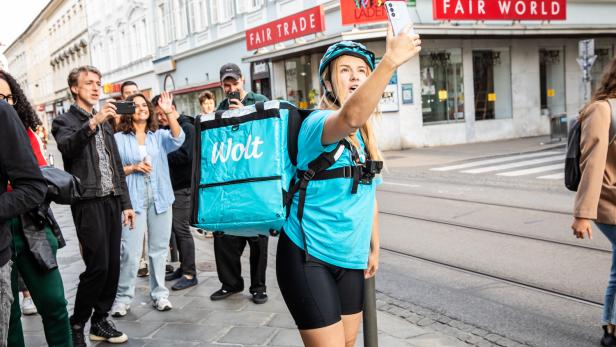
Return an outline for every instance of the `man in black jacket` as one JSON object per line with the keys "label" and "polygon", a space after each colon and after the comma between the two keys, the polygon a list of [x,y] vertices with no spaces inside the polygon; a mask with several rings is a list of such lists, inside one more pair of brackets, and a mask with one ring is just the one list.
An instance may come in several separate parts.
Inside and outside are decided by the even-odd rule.
{"label": "man in black jacket", "polygon": [[95,341],[106,341],[112,343],[122,343],[127,341],[128,337],[117,330],[107,317],[115,298],[119,279],[122,214],[126,225],[133,227],[135,214],[132,209],[122,164],[115,140],[113,130],[108,121],[116,115],[114,103],[106,103],[98,114],[94,109],[100,97],[101,75],[96,68],[89,66],[82,66],[71,71],[68,78],[68,84],[75,101],[67,113],[61,115],[53,121],[52,131],[63,158],[65,170],[80,178],[82,186],[82,199],[71,206],[73,217],[81,247],[86,269],[81,275],[76,295],[73,316],[70,317],[74,347],[85,346],[84,327],[91,316],[90,340]]}
{"label": "man in black jacket", "polygon": [[[193,158],[193,148],[195,132],[192,118],[184,115],[181,115],[178,121],[184,132],[186,137],[184,143],[181,148],[168,154],[168,159],[171,181],[175,196],[175,200],[173,204],[173,216],[172,233],[176,240],[177,249],[180,257],[180,267],[165,277],[169,281],[179,279],[171,288],[174,290],[182,290],[197,285],[198,283],[195,260],[195,246],[189,223],[190,215],[191,193],[191,178]],[[168,121],[162,110],[158,105],[159,96],[155,96],[152,101],[153,105],[156,105],[155,112],[159,120],[159,124],[164,127],[168,127]],[[176,108],[175,102],[173,102],[173,108]]]}
{"label": "man in black jacket", "polygon": [[[6,346],[11,308],[11,304],[13,300],[11,286],[11,252],[10,248],[11,232],[9,225],[9,220],[22,214],[40,205],[44,200],[47,189],[47,185],[42,175],[32,150],[26,131],[15,110],[2,98],[0,102],[0,346]],[[12,190],[8,191],[7,187],[10,181]]]}

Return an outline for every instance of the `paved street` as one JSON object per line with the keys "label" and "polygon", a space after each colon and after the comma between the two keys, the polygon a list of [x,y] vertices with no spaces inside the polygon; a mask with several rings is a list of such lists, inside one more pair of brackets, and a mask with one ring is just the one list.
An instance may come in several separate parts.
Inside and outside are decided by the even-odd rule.
{"label": "paved street", "polygon": [[[272,238],[270,242],[267,278],[269,301],[263,305],[253,304],[247,291],[220,302],[212,302],[208,296],[220,287],[215,270],[212,239],[195,238],[200,285],[180,292],[171,292],[170,300],[174,306],[172,311],[160,313],[154,310],[149,299],[147,278],[138,279],[136,298],[127,317],[115,319],[116,325],[130,336],[129,346],[302,346],[301,340],[276,284],[274,263],[277,239]],[[416,314],[411,315],[406,304],[379,292],[378,299],[379,342],[381,346],[461,346],[466,345],[455,336],[455,331],[441,332],[429,327],[421,327]],[[58,256],[70,313],[73,305],[79,275],[84,269],[69,208],[65,206],[54,206],[54,211],[67,241],[67,246],[59,251]],[[27,346],[45,346],[40,316],[22,317],[27,338]],[[243,270],[245,278],[249,278],[247,258],[248,250],[243,258]],[[59,153],[51,147],[57,166],[62,167]],[[364,346],[360,335],[357,346]]]}
{"label": "paved street", "polygon": [[[529,160],[561,155],[563,144],[543,145],[544,137],[490,143],[388,152],[388,171],[378,193],[382,242],[381,265],[377,280],[377,298],[380,346],[522,346],[595,346],[599,334],[598,325],[610,261],[609,242],[597,232],[593,241],[578,242],[568,232],[573,194],[563,189],[562,180],[539,179],[536,172],[529,175],[501,174],[545,166],[543,162],[528,165]],[[137,296],[127,317],[115,321],[131,338],[129,346],[301,346],[301,341],[276,285],[274,271],[276,239],[271,238],[269,252],[268,285],[269,303],[260,306],[253,304],[246,292],[221,302],[210,302],[209,295],[219,288],[214,265],[212,239],[196,239],[200,286],[181,292],[172,292],[173,311],[164,313],[155,312],[149,303],[146,279],[138,279]],[[57,206],[55,210],[67,236],[68,246],[58,252],[69,305],[73,302],[79,273],[83,270],[69,209]],[[40,319],[36,316],[24,318],[30,346],[44,345]],[[488,167],[498,168],[479,173],[464,171]],[[248,275],[247,260],[244,256],[244,276]],[[559,170],[549,169],[546,173],[557,174]]]}

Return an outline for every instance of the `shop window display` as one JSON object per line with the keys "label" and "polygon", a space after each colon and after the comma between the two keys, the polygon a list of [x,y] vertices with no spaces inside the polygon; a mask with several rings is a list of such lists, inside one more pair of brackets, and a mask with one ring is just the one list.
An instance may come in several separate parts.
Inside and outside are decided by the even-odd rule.
{"label": "shop window display", "polygon": [[475,117],[476,121],[485,120],[511,118],[512,114],[511,69],[511,61],[509,49],[503,49],[479,50],[473,50],[473,73],[475,112]]}
{"label": "shop window display", "polygon": [[558,114],[564,113],[566,109],[565,94],[565,70],[564,53],[563,49],[540,49],[539,53],[540,59],[540,78],[541,108],[543,115]]}
{"label": "shop window display", "polygon": [[421,80],[422,107],[423,123],[449,122],[464,121],[464,91],[463,74],[462,53],[462,49],[446,49],[436,50],[424,49],[420,54]]}
{"label": "shop window display", "polygon": [[318,94],[312,83],[312,77],[311,60],[309,55],[298,57],[285,60],[286,82],[286,86],[287,100],[304,109],[317,107],[318,99]]}

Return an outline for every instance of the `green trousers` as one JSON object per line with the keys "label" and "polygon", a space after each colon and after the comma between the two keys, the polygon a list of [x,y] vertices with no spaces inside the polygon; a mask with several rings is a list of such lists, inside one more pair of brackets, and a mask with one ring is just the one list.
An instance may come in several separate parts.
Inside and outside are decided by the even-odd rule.
{"label": "green trousers", "polygon": [[[39,268],[28,248],[19,219],[13,219],[11,223],[12,231],[12,242],[11,246],[13,266],[11,275],[14,300],[11,309],[8,343],[8,347],[25,347],[21,319],[21,312],[17,276],[17,271],[21,275],[31,295],[38,312],[42,318],[47,345],[54,347],[65,347],[72,346],[72,339],[68,314],[62,279],[58,268],[51,271],[44,271]],[[58,248],[58,243],[50,228],[46,228],[47,237],[55,255]]]}

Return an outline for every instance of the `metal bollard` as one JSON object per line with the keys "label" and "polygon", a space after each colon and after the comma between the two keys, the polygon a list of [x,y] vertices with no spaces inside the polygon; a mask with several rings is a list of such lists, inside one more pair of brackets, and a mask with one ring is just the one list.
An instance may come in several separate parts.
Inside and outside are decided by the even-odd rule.
{"label": "metal bollard", "polygon": [[364,347],[378,347],[378,340],[377,317],[376,300],[375,279],[375,275],[373,277],[365,281],[364,301],[363,324]]}

